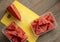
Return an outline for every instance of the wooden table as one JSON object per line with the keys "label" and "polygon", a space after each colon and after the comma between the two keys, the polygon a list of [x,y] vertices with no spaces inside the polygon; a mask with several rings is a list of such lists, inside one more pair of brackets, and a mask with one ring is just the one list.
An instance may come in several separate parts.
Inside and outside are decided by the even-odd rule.
{"label": "wooden table", "polygon": [[[19,2],[20,2],[25,5],[25,6],[29,8],[35,12],[39,15],[40,15],[46,12],[52,12],[56,19],[58,25],[57,26],[55,30],[54,28],[54,30],[43,35],[38,38],[37,42],[60,42],[60,1],[58,0],[19,0]],[[0,21],[6,11],[6,7],[14,1],[12,0],[0,0]],[[3,32],[1,32],[4,27],[7,27],[1,23],[0,24],[0,42],[9,42],[9,40],[1,33]]]}

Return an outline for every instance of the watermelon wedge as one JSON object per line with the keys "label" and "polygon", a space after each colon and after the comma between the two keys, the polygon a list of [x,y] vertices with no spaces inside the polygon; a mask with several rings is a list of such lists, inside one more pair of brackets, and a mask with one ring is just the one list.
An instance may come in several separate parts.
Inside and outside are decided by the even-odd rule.
{"label": "watermelon wedge", "polygon": [[41,16],[43,17],[47,20],[54,24],[55,22],[55,18],[51,12],[47,13]]}
{"label": "watermelon wedge", "polygon": [[21,16],[14,4],[12,4],[7,7],[7,11],[15,17],[16,19],[21,20]]}

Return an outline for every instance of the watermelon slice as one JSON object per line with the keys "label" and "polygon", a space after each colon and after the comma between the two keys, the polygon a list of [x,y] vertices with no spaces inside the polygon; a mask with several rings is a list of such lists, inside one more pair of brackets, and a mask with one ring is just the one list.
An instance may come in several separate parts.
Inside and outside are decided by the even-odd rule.
{"label": "watermelon slice", "polygon": [[[47,25],[45,24],[49,22],[46,22],[44,18],[43,19],[42,17],[38,19],[33,21],[31,24],[32,28],[37,36],[38,35],[39,35],[46,31],[45,29],[47,29],[43,27],[45,27],[44,24]],[[43,22],[43,20],[44,20],[44,21]]]}
{"label": "watermelon slice", "polygon": [[27,36],[25,32],[23,31],[21,27],[20,27],[14,22],[12,22],[6,29],[5,31],[4,31],[7,36],[13,41],[11,42],[25,42],[23,41],[27,40]]}
{"label": "watermelon slice", "polygon": [[7,7],[8,12],[10,12],[16,19],[21,20],[21,16],[14,4],[12,4]]}
{"label": "watermelon slice", "polygon": [[32,24],[31,22],[34,32],[36,27],[37,28],[38,24],[37,26],[38,22],[38,19],[37,19],[33,21],[33,22]]}
{"label": "watermelon slice", "polygon": [[54,16],[50,13],[46,13],[48,14],[45,14],[41,16],[37,19],[34,20],[31,24],[32,28],[36,35],[40,35],[45,32],[54,28],[55,28],[56,24],[54,23],[56,22]]}
{"label": "watermelon slice", "polygon": [[55,19],[52,13],[50,12],[48,13],[47,13],[41,16],[43,17],[47,20],[54,24],[55,20]]}
{"label": "watermelon slice", "polygon": [[37,36],[38,35],[39,35],[43,33],[45,31],[41,28],[37,28],[35,32]]}
{"label": "watermelon slice", "polygon": [[55,18],[51,12],[47,13],[41,16],[43,17],[48,21],[51,23],[49,25],[51,26],[47,26],[51,29],[55,27],[56,27],[56,22]]}

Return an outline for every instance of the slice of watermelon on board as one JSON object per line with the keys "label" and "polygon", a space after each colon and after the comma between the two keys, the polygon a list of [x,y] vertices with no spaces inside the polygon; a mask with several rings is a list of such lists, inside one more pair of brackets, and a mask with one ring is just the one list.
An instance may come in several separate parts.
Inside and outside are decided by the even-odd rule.
{"label": "slice of watermelon on board", "polygon": [[21,16],[14,4],[12,4],[7,7],[7,11],[16,18],[16,19],[21,20]]}

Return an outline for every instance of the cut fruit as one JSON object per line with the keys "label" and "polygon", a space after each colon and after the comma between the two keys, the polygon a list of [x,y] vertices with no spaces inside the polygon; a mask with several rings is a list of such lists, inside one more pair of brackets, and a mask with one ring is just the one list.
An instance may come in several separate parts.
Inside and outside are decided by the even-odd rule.
{"label": "cut fruit", "polygon": [[8,6],[7,9],[10,13],[11,14],[16,18],[16,19],[21,20],[21,16],[14,4],[12,4]]}
{"label": "cut fruit", "polygon": [[41,28],[37,28],[35,32],[38,36],[39,35],[43,33],[45,31]]}
{"label": "cut fruit", "polygon": [[46,13],[48,14],[45,14],[41,16],[37,19],[34,20],[31,24],[31,26],[36,35],[40,35],[45,32],[49,30],[54,29],[56,25],[55,22],[56,22],[54,16],[50,13]]}
{"label": "cut fruit", "polygon": [[4,31],[7,36],[13,41],[11,42],[25,42],[23,41],[27,40],[27,36],[25,32],[14,22],[12,22],[6,29],[5,31]]}
{"label": "cut fruit", "polygon": [[41,16],[44,17],[44,18],[52,23],[56,22],[55,21],[55,19],[52,13],[47,13]]}

